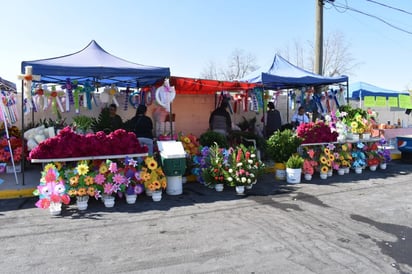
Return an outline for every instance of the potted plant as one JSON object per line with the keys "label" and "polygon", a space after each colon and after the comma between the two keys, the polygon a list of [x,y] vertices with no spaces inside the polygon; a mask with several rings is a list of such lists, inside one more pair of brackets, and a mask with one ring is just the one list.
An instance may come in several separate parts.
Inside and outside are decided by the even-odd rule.
{"label": "potted plant", "polygon": [[276,179],[281,180],[285,180],[286,176],[285,169],[286,171],[285,163],[289,158],[292,154],[296,153],[298,148],[302,144],[302,139],[295,134],[295,132],[289,129],[286,129],[282,131],[279,130],[272,134],[267,141],[267,151],[270,158],[274,160],[275,164],[275,171]]}
{"label": "potted plant", "polygon": [[142,181],[144,185],[145,189],[147,195],[152,197],[153,201],[157,202],[161,200],[162,196],[162,190],[166,189],[167,183],[166,177],[161,167],[156,159],[152,156],[146,156],[143,161],[140,170],[139,177]]}
{"label": "potted plant", "polygon": [[224,186],[225,179],[224,174],[224,170],[229,168],[227,167],[228,160],[228,153],[225,148],[220,148],[218,144],[214,143],[208,150],[206,157],[204,158],[205,164],[201,171],[201,175],[203,179],[205,185],[211,188],[215,188],[218,191],[222,191]]}
{"label": "potted plant", "polygon": [[241,143],[234,149],[232,151],[229,158],[229,168],[224,171],[225,179],[229,185],[236,187],[237,194],[241,194],[244,192],[244,188],[251,188],[257,181],[257,177],[263,172],[264,166],[263,162],[258,159],[257,157],[255,148],[253,146],[247,147]]}
{"label": "potted plant", "polygon": [[301,179],[302,168],[304,163],[304,159],[299,154],[295,153],[290,156],[286,162],[286,174],[287,182],[293,184],[300,183]]}
{"label": "potted plant", "polygon": [[208,131],[200,135],[199,140],[200,145],[203,146],[211,147],[214,143],[217,143],[219,147],[224,148],[228,148],[229,146],[226,136],[220,133],[219,133],[212,131]]}
{"label": "potted plant", "polygon": [[39,200],[35,203],[36,207],[44,209],[49,209],[51,215],[59,215],[61,212],[62,203],[67,205],[70,201],[70,197],[66,194],[66,190],[64,182],[58,171],[56,167],[52,165],[46,165],[42,173],[42,177],[39,184],[36,190],[32,193],[36,196],[39,196]]}

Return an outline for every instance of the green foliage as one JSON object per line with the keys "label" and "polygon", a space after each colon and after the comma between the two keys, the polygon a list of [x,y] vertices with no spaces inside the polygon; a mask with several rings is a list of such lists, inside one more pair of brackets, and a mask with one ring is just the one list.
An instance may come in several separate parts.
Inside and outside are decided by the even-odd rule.
{"label": "green foliage", "polygon": [[295,132],[289,129],[287,129],[282,131],[278,130],[270,136],[267,141],[267,145],[268,149],[267,151],[270,158],[272,158],[275,162],[280,163],[285,163],[289,158],[292,154],[296,153],[298,148],[302,144],[302,139],[297,136]]}
{"label": "green foliage", "polygon": [[81,130],[86,131],[91,127],[94,119],[91,117],[90,117],[83,115],[73,116],[73,125],[77,128]]}
{"label": "green foliage", "polygon": [[303,167],[304,159],[300,155],[296,153],[296,154],[291,155],[285,164],[287,168],[298,169]]}
{"label": "green foliage", "polygon": [[206,146],[210,147],[215,143],[217,143],[218,146],[222,148],[228,148],[229,146],[226,136],[225,136],[222,134],[216,132],[210,131],[208,131],[199,136],[199,142],[201,145],[202,146]]}
{"label": "green foliage", "polygon": [[256,144],[257,148],[261,151],[265,151],[267,148],[267,144],[266,139],[258,135],[253,132],[244,131],[232,131],[230,135],[230,140],[231,140],[237,143],[243,143],[246,145],[251,145],[250,143],[245,140],[246,139],[252,139],[256,140]]}
{"label": "green foliage", "polygon": [[43,125],[47,128],[48,127],[53,127],[56,129],[54,130],[61,129],[62,129],[67,126],[66,119],[67,118],[50,119],[52,118],[47,119],[45,118],[44,120],[40,119],[38,124],[33,126],[33,127],[37,127],[41,125]]}
{"label": "green foliage", "polygon": [[339,112],[346,112],[347,114],[345,117],[346,120],[354,120],[356,115],[361,115],[362,117],[366,119],[368,116],[367,111],[360,108],[353,108],[352,106],[348,105],[343,105],[339,107]]}
{"label": "green foliage", "polygon": [[97,119],[93,119],[92,126],[91,124],[91,129],[95,132],[102,131],[106,133],[107,134],[111,132],[110,116],[110,112],[108,107],[104,107],[106,108],[103,108]]}

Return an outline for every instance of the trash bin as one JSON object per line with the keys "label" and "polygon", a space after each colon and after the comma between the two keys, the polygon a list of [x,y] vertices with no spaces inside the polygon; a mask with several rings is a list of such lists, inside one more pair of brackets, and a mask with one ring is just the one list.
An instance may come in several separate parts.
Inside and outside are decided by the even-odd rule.
{"label": "trash bin", "polygon": [[171,140],[173,141],[156,141],[160,152],[161,164],[163,171],[166,175],[167,183],[166,193],[170,195],[178,195],[182,194],[182,176],[186,169],[186,159],[185,152],[183,146],[181,142]]}

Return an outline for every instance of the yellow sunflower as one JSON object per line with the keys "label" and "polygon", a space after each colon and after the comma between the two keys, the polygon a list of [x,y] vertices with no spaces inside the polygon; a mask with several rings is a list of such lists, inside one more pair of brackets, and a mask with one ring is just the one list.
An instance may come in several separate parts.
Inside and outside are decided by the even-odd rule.
{"label": "yellow sunflower", "polygon": [[154,160],[150,162],[147,166],[150,170],[155,170],[157,167],[157,162]]}
{"label": "yellow sunflower", "polygon": [[351,122],[351,127],[352,129],[356,129],[358,127],[358,123],[356,121],[352,121],[354,122]]}
{"label": "yellow sunflower", "polygon": [[330,161],[334,161],[335,159],[334,155],[333,154],[329,154],[329,159]]}
{"label": "yellow sunflower", "polygon": [[77,195],[80,196],[84,196],[88,193],[87,192],[86,188],[82,188],[84,187],[80,188],[77,190]]}
{"label": "yellow sunflower", "polygon": [[94,178],[92,176],[88,176],[84,178],[84,181],[87,186],[88,184],[88,186],[93,184],[94,182]]}
{"label": "yellow sunflower", "polygon": [[151,176],[151,174],[147,172],[141,172],[140,175],[143,180],[146,181],[150,180]]}
{"label": "yellow sunflower", "polygon": [[156,180],[151,183],[154,185],[155,189],[160,189],[161,185],[159,181]]}
{"label": "yellow sunflower", "polygon": [[185,138],[184,136],[183,141],[187,144],[191,143],[191,142],[190,138],[186,137]]}
{"label": "yellow sunflower", "polygon": [[167,183],[165,178],[164,178],[160,181],[161,184],[161,186],[164,190],[167,186]]}
{"label": "yellow sunflower", "polygon": [[321,169],[321,173],[327,173],[328,171],[328,167],[326,166],[322,166]]}
{"label": "yellow sunflower", "polygon": [[78,174],[81,175],[85,175],[89,172],[89,168],[87,164],[83,163],[79,164],[76,168]]}
{"label": "yellow sunflower", "polygon": [[75,189],[71,189],[68,191],[68,195],[71,196],[77,196],[77,191]]}
{"label": "yellow sunflower", "polygon": [[95,188],[93,187],[88,187],[87,190],[87,194],[90,196],[94,196],[95,194]]}
{"label": "yellow sunflower", "polygon": [[327,162],[327,160],[325,156],[321,156],[320,158],[320,162],[323,164],[326,164]]}
{"label": "yellow sunflower", "polygon": [[108,168],[106,164],[104,163],[102,163],[99,167],[99,173],[101,174],[105,174],[108,170]]}
{"label": "yellow sunflower", "polygon": [[151,191],[155,191],[156,189],[153,183],[149,184],[148,183],[147,188]]}
{"label": "yellow sunflower", "polygon": [[324,152],[326,155],[330,155],[330,151],[329,148],[325,148],[324,151]]}
{"label": "yellow sunflower", "polygon": [[78,185],[79,177],[80,176],[74,176],[69,179],[71,187],[72,186],[76,186]]}
{"label": "yellow sunflower", "polygon": [[61,170],[61,169],[63,165],[61,162],[56,162],[54,163],[57,169],[57,170]]}

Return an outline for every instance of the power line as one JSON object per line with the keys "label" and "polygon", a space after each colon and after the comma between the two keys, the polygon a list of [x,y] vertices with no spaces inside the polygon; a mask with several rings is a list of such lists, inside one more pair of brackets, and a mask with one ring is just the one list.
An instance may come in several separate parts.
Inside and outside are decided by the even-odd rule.
{"label": "power line", "polygon": [[412,15],[412,13],[407,11],[403,9],[398,8],[391,6],[390,6],[386,4],[382,3],[372,0],[365,0],[371,2],[372,2],[372,3],[380,5],[385,7],[388,8],[402,12],[407,14]]}
{"label": "power line", "polygon": [[[406,33],[412,35],[412,32],[397,26],[375,15],[370,14],[356,9],[348,6],[347,3],[345,6],[341,6],[341,5],[334,3],[330,3],[335,7],[342,8],[365,15],[369,17],[371,17],[393,28]],[[370,0],[366,0],[368,1]]]}

